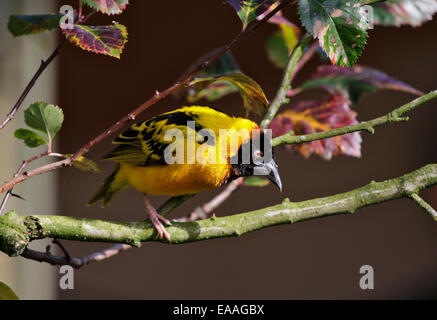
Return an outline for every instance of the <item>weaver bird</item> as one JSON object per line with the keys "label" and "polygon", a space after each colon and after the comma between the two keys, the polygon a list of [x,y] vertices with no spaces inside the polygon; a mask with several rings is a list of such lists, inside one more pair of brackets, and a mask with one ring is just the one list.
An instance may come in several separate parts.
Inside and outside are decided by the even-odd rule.
{"label": "weaver bird", "polygon": [[[148,194],[172,196],[197,193],[202,191],[219,187],[235,178],[263,173],[282,190],[281,181],[270,144],[264,143],[264,133],[257,124],[247,119],[229,116],[210,107],[190,106],[165,113],[143,122],[134,124],[112,142],[119,145],[102,159],[118,162],[116,169],[103,183],[101,187],[87,204],[89,205],[102,200],[102,208],[109,204],[116,193],[131,186],[144,195],[147,214],[160,237],[165,236],[170,242],[170,236],[163,224],[171,225],[170,221],[158,214],[148,198]],[[267,161],[261,161],[266,151],[271,151],[271,157]]]}

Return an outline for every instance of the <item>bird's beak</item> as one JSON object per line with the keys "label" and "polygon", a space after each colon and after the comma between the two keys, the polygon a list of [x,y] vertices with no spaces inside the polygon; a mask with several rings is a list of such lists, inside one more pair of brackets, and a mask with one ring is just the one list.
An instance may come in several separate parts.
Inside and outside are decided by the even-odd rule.
{"label": "bird's beak", "polygon": [[269,163],[265,163],[264,166],[267,171],[267,178],[271,181],[278,187],[281,192],[282,190],[282,184],[278,169],[278,167],[274,160],[272,159]]}

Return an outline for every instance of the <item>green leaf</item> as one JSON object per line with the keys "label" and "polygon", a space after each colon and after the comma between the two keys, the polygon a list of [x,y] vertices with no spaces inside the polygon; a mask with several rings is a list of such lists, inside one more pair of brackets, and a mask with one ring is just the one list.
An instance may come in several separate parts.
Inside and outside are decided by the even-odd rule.
{"label": "green leaf", "polygon": [[14,134],[15,137],[21,140],[24,140],[24,143],[29,147],[33,148],[47,143],[46,140],[37,133],[34,131],[26,129],[17,129]]}
{"label": "green leaf", "polygon": [[11,33],[15,36],[19,36],[23,35],[39,33],[48,30],[50,30],[58,26],[62,15],[60,14],[47,14],[43,15],[12,15],[9,17],[8,28]]}
{"label": "green leaf", "polygon": [[8,286],[2,282],[0,280],[0,300],[19,300],[19,299],[12,289]]}
{"label": "green leaf", "polygon": [[263,187],[269,185],[270,181],[266,178],[259,177],[255,176],[250,176],[252,177],[245,178],[244,181],[244,186],[257,187]]}
{"label": "green leaf", "polygon": [[234,8],[243,24],[243,30],[254,20],[261,15],[273,7],[279,1],[275,0],[224,0],[228,3]]}
{"label": "green leaf", "polygon": [[420,26],[422,23],[432,19],[433,14],[437,11],[437,1],[433,0],[398,0],[396,1],[386,1],[379,3],[372,4],[375,24],[387,26],[399,26],[403,25]]}
{"label": "green leaf", "polygon": [[301,35],[301,30],[295,25],[282,15],[281,11],[279,11],[267,21],[270,23],[275,24],[279,27],[279,31],[275,32],[268,40],[266,44],[266,49],[268,57],[275,66],[281,68],[285,67],[289,56],[297,44]]}
{"label": "green leaf", "polygon": [[46,134],[48,138],[49,146],[53,139],[61,127],[64,119],[63,111],[57,106],[52,105],[44,102],[37,102],[32,104],[29,108],[24,111],[25,123],[30,127]]}
{"label": "green leaf", "polygon": [[268,107],[269,103],[261,87],[251,78],[244,74],[240,72],[234,72],[223,75],[214,77],[198,78],[194,79],[190,84],[191,85],[207,84],[208,86],[218,81],[225,81],[235,85],[238,89],[243,100],[244,106],[247,112],[247,113],[252,112],[260,114]]}
{"label": "green leaf", "polygon": [[289,52],[283,36],[278,30],[267,40],[266,47],[267,54],[269,59],[276,67],[280,68],[284,68],[286,65],[288,60]]}
{"label": "green leaf", "polygon": [[103,26],[94,26],[76,25],[71,29],[64,29],[63,32],[67,39],[73,44],[78,46],[84,50],[90,51],[96,53],[107,55],[117,58],[119,58],[127,41],[127,30],[125,26],[120,24],[113,24],[115,25]]}
{"label": "green leaf", "polygon": [[122,12],[126,7],[129,3],[129,0],[83,0],[84,4],[86,4],[92,8],[105,14],[110,15],[114,15],[122,13]]}
{"label": "green leaf", "polygon": [[353,66],[364,48],[367,37],[368,22],[364,10],[361,10],[361,5],[359,0],[299,0],[298,12],[301,20],[308,32],[312,34],[314,38],[318,38],[320,45],[328,55],[332,63],[343,66]]}
{"label": "green leaf", "polygon": [[97,164],[97,163],[93,161],[82,156],[81,156],[73,162],[73,166],[78,169],[84,171],[93,173],[98,174],[102,173],[101,169],[100,168]]}
{"label": "green leaf", "polygon": [[336,93],[337,92],[343,94],[347,97],[354,103],[358,101],[362,95],[383,89],[388,89],[402,91],[417,95],[422,95],[422,92],[380,71],[356,65],[352,68],[347,68],[329,65],[321,65],[315,74],[311,77],[312,79],[304,83],[298,90],[320,87],[332,93]]}

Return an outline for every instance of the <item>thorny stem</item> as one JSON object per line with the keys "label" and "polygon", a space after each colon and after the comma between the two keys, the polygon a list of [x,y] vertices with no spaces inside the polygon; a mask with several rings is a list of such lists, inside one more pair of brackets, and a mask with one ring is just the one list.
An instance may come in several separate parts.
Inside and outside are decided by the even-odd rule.
{"label": "thorny stem", "polygon": [[18,100],[7,116],[5,120],[0,124],[0,130],[4,128],[7,124],[7,123],[13,119],[16,113],[20,107],[30,91],[33,87],[40,76],[43,72],[59,53],[62,46],[65,43],[66,39],[62,38],[58,45],[46,60],[42,60],[40,65],[36,72],[20,96]]}
{"label": "thorny stem", "polygon": [[[32,162],[36,160],[46,156],[49,155],[49,151],[46,151],[27,160],[23,161],[19,168],[16,172],[13,177],[17,177],[24,169],[26,167]],[[12,195],[13,189],[12,187],[11,189],[9,189],[4,198],[0,206],[0,217],[2,214],[7,202]]]}
{"label": "thorny stem", "polygon": [[[62,37],[62,38],[57,46],[51,54],[46,60],[42,60],[40,66],[26,87],[16,103],[9,113],[4,121],[0,125],[0,130],[6,126],[9,121],[13,120],[16,113],[22,104],[29,93],[36,83],[36,82],[43,72],[59,53],[61,48],[66,41],[66,37]],[[82,2],[83,1],[79,0],[79,12],[76,23],[84,23],[91,16],[96,12],[95,10],[91,11],[89,15],[82,19],[81,15],[82,7]]]}

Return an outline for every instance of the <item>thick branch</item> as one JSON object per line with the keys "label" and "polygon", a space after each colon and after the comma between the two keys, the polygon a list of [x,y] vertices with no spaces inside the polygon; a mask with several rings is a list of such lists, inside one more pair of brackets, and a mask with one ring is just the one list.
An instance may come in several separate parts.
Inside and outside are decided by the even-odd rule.
{"label": "thick branch", "polygon": [[[190,222],[176,223],[166,228],[171,236],[173,244],[224,237],[237,236],[253,231],[275,225],[299,222],[304,220],[342,213],[352,213],[360,208],[382,202],[409,196],[437,183],[437,164],[431,164],[400,177],[377,183],[373,182],[360,188],[347,192],[331,196],[299,202],[291,202],[287,199],[278,205],[254,211],[223,217],[214,217],[205,220]],[[30,241],[49,237],[59,239],[83,241],[122,243],[137,246],[143,241],[166,241],[160,239],[151,225],[148,221],[138,222],[113,222],[83,218],[56,216],[18,216],[15,212],[10,212],[0,218],[0,250],[12,256],[21,255]]]}
{"label": "thick branch", "polygon": [[[118,244],[83,257],[70,257],[64,247],[56,240],[52,241],[60,246],[65,255],[66,256],[57,256],[53,255],[49,252],[40,252],[26,248],[21,255],[26,258],[40,262],[45,262],[54,265],[70,265],[75,268],[80,268],[93,262],[98,262],[112,257],[133,247],[126,244]],[[157,211],[161,214],[165,216],[194,195],[184,195],[173,197],[166,201]]]}
{"label": "thick branch", "polygon": [[321,132],[304,135],[294,135],[293,131],[273,139],[273,146],[278,146],[284,144],[299,144],[333,137],[359,131],[367,131],[374,134],[374,127],[394,122],[408,121],[408,117],[402,117],[402,115],[414,109],[422,104],[431,100],[437,98],[437,89],[416,99],[394,110],[386,115],[379,117],[369,121]]}

